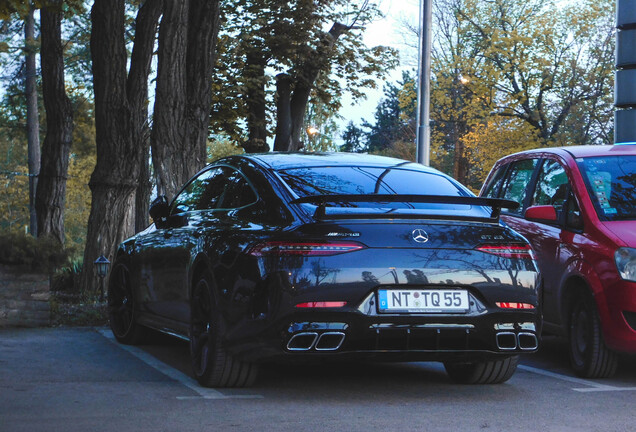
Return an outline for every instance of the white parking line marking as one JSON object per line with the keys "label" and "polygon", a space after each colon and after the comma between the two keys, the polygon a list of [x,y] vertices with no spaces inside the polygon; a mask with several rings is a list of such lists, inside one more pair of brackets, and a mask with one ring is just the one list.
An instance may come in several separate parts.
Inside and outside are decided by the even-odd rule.
{"label": "white parking line marking", "polygon": [[99,329],[98,332],[110,342],[127,351],[131,354],[168,377],[189,388],[200,396],[180,396],[176,398],[180,400],[191,399],[262,399],[263,395],[226,395],[214,389],[202,387],[192,378],[169,366],[139,348],[132,346],[119,344],[109,330]]}
{"label": "white parking line marking", "polygon": [[608,386],[608,388],[573,388],[572,390],[579,392],[587,393],[590,392],[611,392],[632,391],[636,391],[636,387],[618,387]]}
{"label": "white parking line marking", "polygon": [[612,386],[578,378],[560,374],[536,368],[524,365],[519,365],[518,368],[525,371],[553,378],[582,385],[589,386],[582,388],[572,388],[573,391],[585,393],[592,392],[603,392],[626,391],[636,391],[636,387],[620,387]]}
{"label": "white parking line marking", "polygon": [[519,365],[518,368],[525,371],[541,375],[550,377],[561,380],[592,387],[600,389],[609,389],[614,387],[603,384],[600,384],[595,382],[556,373],[524,365]]}

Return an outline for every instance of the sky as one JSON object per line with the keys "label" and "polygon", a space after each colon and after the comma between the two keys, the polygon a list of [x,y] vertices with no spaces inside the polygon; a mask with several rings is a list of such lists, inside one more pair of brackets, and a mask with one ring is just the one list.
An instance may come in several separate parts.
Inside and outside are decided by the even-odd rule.
{"label": "sky", "polygon": [[[382,45],[393,47],[401,52],[400,66],[389,74],[386,81],[394,82],[400,79],[403,70],[412,70],[417,68],[417,51],[404,45],[404,37],[400,28],[400,23],[405,19],[411,22],[416,22],[419,14],[419,0],[379,0],[378,4],[386,18],[377,21],[368,26],[364,35],[365,45],[372,46]],[[343,99],[343,107],[339,112],[344,118],[341,123],[343,131],[349,120],[360,126],[363,119],[373,123],[373,117],[376,107],[382,96],[383,82],[378,82],[378,89],[366,91],[367,97],[366,101],[359,101],[353,106],[351,96],[344,94]]]}

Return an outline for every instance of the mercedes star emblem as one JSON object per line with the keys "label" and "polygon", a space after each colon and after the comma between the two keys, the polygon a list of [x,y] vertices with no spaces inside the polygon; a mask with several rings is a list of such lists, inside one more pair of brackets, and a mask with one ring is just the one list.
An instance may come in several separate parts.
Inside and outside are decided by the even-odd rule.
{"label": "mercedes star emblem", "polygon": [[416,229],[412,231],[412,237],[416,242],[421,243],[426,243],[429,239],[428,235],[426,231],[422,229]]}

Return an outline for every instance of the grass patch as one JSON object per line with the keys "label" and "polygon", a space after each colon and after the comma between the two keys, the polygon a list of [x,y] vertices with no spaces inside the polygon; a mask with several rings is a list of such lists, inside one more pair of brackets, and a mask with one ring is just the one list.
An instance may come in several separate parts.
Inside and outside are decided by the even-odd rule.
{"label": "grass patch", "polygon": [[53,277],[53,281],[51,289],[51,324],[54,326],[101,326],[108,325],[108,321],[107,302],[97,300],[97,293],[82,293],[79,286],[79,280],[82,269],[82,264],[81,260],[70,261],[68,265],[57,270]]}
{"label": "grass patch", "polygon": [[59,292],[52,292],[50,301],[51,309],[51,326],[104,326],[108,325],[107,302],[84,302],[80,296],[76,295],[71,295]]}

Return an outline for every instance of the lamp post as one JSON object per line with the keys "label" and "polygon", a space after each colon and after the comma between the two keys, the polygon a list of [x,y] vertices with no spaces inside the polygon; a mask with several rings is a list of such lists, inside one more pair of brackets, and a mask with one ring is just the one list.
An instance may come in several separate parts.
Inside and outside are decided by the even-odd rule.
{"label": "lamp post", "polygon": [[110,262],[107,258],[102,255],[100,255],[94,263],[96,269],[97,275],[100,279],[100,303],[104,298],[104,280],[109,271]]}
{"label": "lamp post", "polygon": [[431,38],[432,16],[432,0],[420,0],[420,37],[419,44],[420,48],[419,57],[418,86],[419,85],[417,126],[416,149],[416,162],[426,165],[430,165],[430,80],[431,58]]}

